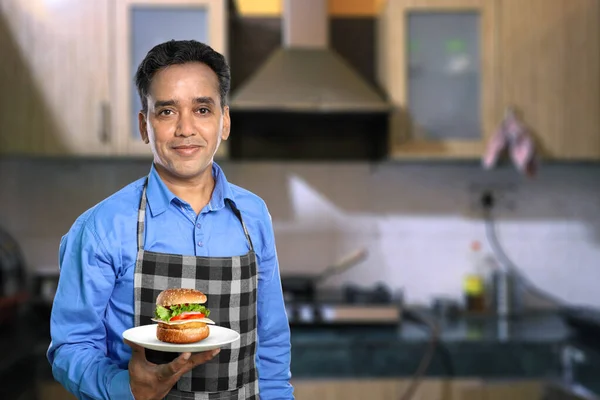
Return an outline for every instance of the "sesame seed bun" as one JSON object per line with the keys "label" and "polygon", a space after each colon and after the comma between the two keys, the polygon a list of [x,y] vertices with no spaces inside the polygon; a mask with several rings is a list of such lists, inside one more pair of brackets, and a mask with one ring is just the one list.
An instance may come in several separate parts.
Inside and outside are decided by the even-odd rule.
{"label": "sesame seed bun", "polygon": [[158,296],[156,300],[156,304],[165,307],[175,305],[188,303],[189,304],[204,304],[207,300],[207,296],[203,293],[199,291],[192,289],[188,289],[178,288],[176,289],[168,289],[161,292]]}

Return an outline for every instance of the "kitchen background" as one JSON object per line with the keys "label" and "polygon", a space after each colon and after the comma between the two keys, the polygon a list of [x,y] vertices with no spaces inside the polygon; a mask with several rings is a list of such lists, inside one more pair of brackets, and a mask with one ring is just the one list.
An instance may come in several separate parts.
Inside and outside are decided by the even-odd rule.
{"label": "kitchen background", "polygon": [[[383,283],[393,294],[401,293],[403,307],[428,308],[441,298],[463,302],[466,276],[473,273],[472,241],[480,241],[483,254],[494,254],[481,205],[482,195],[490,190],[496,201],[493,211],[499,242],[523,278],[553,301],[530,303],[558,308],[562,303],[595,311],[600,305],[597,283],[600,276],[600,7],[598,0],[347,0],[311,1],[312,9],[298,1],[140,0],[3,0],[0,5],[0,225],[20,246],[28,276],[57,274],[58,241],[82,212],[148,171],[151,158],[131,127],[135,97],[131,83],[132,70],[152,42],[191,36],[207,42],[227,55],[232,71],[232,136],[216,159],[231,180],[264,198],[273,218],[282,276],[318,274],[359,249],[366,249],[366,257],[322,283],[331,291],[356,286],[368,291]],[[539,158],[537,174],[530,178],[504,156],[493,169],[485,169],[481,162],[509,107],[514,107],[531,134]],[[335,380],[361,377],[361,372],[317,376],[309,356],[294,356],[293,374],[308,383],[299,387],[298,398],[350,398],[350,392],[336,392]],[[363,390],[374,398],[398,398],[412,371],[410,364],[391,377],[390,370],[372,373],[385,381],[380,388],[356,386],[351,395]],[[502,398],[476,391],[449,396],[436,386],[421,385],[421,399]],[[505,380],[561,375],[561,362],[539,371],[490,373]],[[292,328],[292,336],[303,351],[318,336]],[[577,343],[579,350],[587,349],[587,370],[600,369],[594,347]],[[509,394],[526,399],[539,399],[537,386]],[[309,53],[296,49],[303,40],[329,51]],[[474,372],[462,374],[471,379],[487,378],[474,360]],[[563,345],[562,324],[543,333],[556,336]],[[277,75],[272,72],[287,59],[290,64]],[[332,386],[319,389],[313,378]],[[584,386],[599,388],[597,377]],[[161,28],[151,32],[147,28],[158,21]],[[40,391],[47,394],[58,388],[49,386]]]}

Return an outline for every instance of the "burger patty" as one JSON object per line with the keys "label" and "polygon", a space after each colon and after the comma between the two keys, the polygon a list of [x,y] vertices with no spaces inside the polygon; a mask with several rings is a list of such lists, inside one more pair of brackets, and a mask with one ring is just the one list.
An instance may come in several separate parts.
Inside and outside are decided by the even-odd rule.
{"label": "burger patty", "polygon": [[197,322],[191,321],[185,323],[168,325],[170,324],[159,323],[159,326],[163,329],[177,330],[202,328],[208,325],[204,322]]}

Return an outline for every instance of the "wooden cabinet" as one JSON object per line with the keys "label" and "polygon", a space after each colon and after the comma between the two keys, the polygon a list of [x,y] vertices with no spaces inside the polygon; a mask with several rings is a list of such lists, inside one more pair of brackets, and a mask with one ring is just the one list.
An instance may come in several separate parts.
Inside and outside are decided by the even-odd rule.
{"label": "wooden cabinet", "polygon": [[112,146],[109,140],[109,123],[107,111],[109,106],[108,47],[107,38],[108,0],[83,1],[69,0],[54,2],[6,0],[0,2],[1,11],[0,26],[0,88],[0,154],[51,155],[74,154],[80,155],[111,154]]}
{"label": "wooden cabinet", "polygon": [[484,144],[494,126],[498,108],[496,93],[497,50],[495,45],[497,25],[496,2],[489,0],[398,0],[388,1],[382,12],[378,26],[378,75],[381,86],[386,89],[395,108],[390,124],[390,145],[392,157],[438,157],[451,158],[474,157],[482,154]]}
{"label": "wooden cabinet", "polygon": [[[1,1],[2,15],[0,22],[0,51],[3,55],[0,70],[0,154],[46,156],[151,156],[150,148],[142,142],[137,130],[137,115],[139,101],[133,80],[137,64],[154,44],[170,39],[193,38],[207,42],[216,50],[226,55],[226,0],[96,0],[92,1],[62,0],[58,2],[35,2],[16,0]],[[223,142],[216,157],[226,157],[227,143]]]}
{"label": "wooden cabinet", "polygon": [[[411,400],[504,400],[508,399],[521,400],[542,400],[543,390],[543,383],[535,381],[521,381],[487,382],[478,378],[468,379],[456,379],[426,378],[420,383]],[[318,380],[297,380],[292,382],[296,400],[361,400],[365,399],[378,400],[401,399],[412,383],[412,379],[354,379]]]}
{"label": "wooden cabinet", "polygon": [[600,160],[600,1],[591,0],[396,0],[387,2],[378,20],[378,76],[380,84],[387,92],[395,107],[391,121],[390,144],[391,156],[397,158],[479,158],[508,107],[516,109],[525,124],[531,128],[544,156],[551,159],[569,159]]}
{"label": "wooden cabinet", "polygon": [[[339,379],[337,380],[301,380],[293,382],[295,399],[300,400],[318,399],[323,400],[358,400],[369,399],[374,400],[401,399],[412,382],[408,379]],[[411,400],[446,400],[441,397],[445,387],[453,385],[440,379],[426,379],[420,383]],[[462,399],[460,397],[453,400]],[[472,398],[464,398],[470,400]]]}
{"label": "wooden cabinet", "polygon": [[498,38],[500,89],[498,93],[501,98],[501,105],[514,105],[522,115],[523,119],[532,129],[546,157],[556,159],[600,159],[600,0],[501,0],[498,15],[500,22],[500,33]]}
{"label": "wooden cabinet", "polygon": [[[544,385],[536,381],[522,381],[488,382],[478,379],[445,379],[427,378],[421,382],[417,390],[411,400],[544,400]],[[408,379],[399,379],[321,380],[293,380],[295,400],[402,400],[401,396],[405,393],[412,381]],[[39,385],[37,392],[40,400],[65,400],[75,398],[56,382],[44,382]]]}

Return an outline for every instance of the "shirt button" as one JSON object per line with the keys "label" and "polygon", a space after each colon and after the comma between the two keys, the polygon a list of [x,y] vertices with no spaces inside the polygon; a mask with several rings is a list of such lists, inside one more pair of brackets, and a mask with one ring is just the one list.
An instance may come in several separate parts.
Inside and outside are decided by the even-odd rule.
{"label": "shirt button", "polygon": [[196,224],[197,228],[200,228],[202,226],[200,225],[202,224],[198,223]]}
{"label": "shirt button", "polygon": [[198,244],[198,246],[202,247],[203,246],[203,242],[199,241]]}

